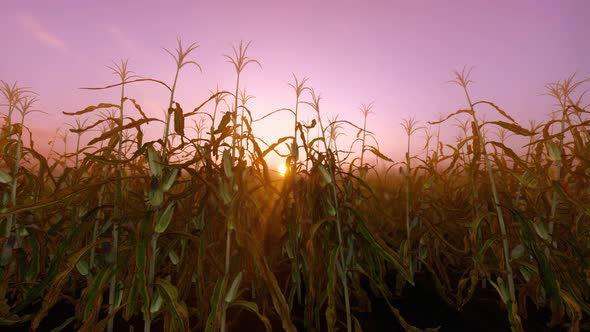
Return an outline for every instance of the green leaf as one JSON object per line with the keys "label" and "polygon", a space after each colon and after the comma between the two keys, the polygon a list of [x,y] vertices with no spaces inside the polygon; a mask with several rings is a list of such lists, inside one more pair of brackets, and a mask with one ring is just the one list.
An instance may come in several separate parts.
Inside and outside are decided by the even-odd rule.
{"label": "green leaf", "polygon": [[171,170],[167,172],[162,181],[162,189],[164,192],[168,192],[168,191],[173,185],[176,179],[179,172],[179,168],[172,168]]}
{"label": "green leaf", "polygon": [[155,227],[155,232],[158,233],[163,233],[167,228],[172,218],[175,206],[175,202],[171,202],[162,213]]}
{"label": "green leaf", "polygon": [[323,165],[319,164],[318,166],[317,164],[317,168],[323,182],[323,183],[330,184],[332,183],[332,177],[330,173],[328,171]]}
{"label": "green leaf", "polygon": [[31,249],[31,255],[29,267],[26,276],[26,281],[31,281],[36,280],[39,274],[39,269],[41,264],[40,259],[41,261],[40,254],[40,246],[36,232],[32,232],[32,235],[28,239],[29,244]]}
{"label": "green leaf", "polygon": [[240,271],[236,277],[234,279],[231,285],[226,294],[225,299],[224,299],[226,303],[230,303],[236,298],[241,281],[242,277],[242,271]]}
{"label": "green leaf", "polygon": [[220,178],[219,188],[222,199],[224,204],[227,206],[230,204],[233,198],[233,194],[232,190],[227,182],[227,180]]}
{"label": "green leaf", "polygon": [[227,283],[227,279],[225,276],[217,281],[212,295],[211,302],[211,310],[207,319],[206,323],[205,332],[213,332],[217,330],[219,325],[220,301],[219,301],[221,294],[225,290]]}
{"label": "green leaf", "polygon": [[155,176],[159,179],[161,179],[162,175],[162,165],[159,153],[157,152],[153,146],[154,145],[147,145],[148,162],[151,175]]}
{"label": "green leaf", "polygon": [[72,255],[67,262],[64,269],[59,273],[48,287],[48,291],[45,295],[41,308],[34,317],[31,324],[31,328],[34,330],[38,328],[40,323],[45,317],[52,306],[57,302],[61,295],[62,290],[66,285],[67,281],[70,280],[70,274],[79,260],[83,256],[94,246],[107,241],[105,238],[94,243],[89,244]]}
{"label": "green leaf", "polygon": [[325,199],[327,207],[326,205],[328,215],[333,217],[336,216],[336,210],[329,197]]}
{"label": "green leaf", "polygon": [[521,243],[519,244],[511,250],[511,260],[515,260],[520,258],[521,257],[522,257],[525,252],[525,246]]}
{"label": "green leaf", "polygon": [[546,241],[550,241],[551,240],[551,236],[549,233],[549,231],[546,223],[542,222],[537,222],[539,223],[533,223],[533,227],[535,231],[542,239]]}
{"label": "green leaf", "polygon": [[486,240],[483,245],[478,252],[476,256],[472,257],[475,262],[482,262],[484,256],[486,251],[487,251],[496,240],[495,236]]}
{"label": "green leaf", "polygon": [[173,330],[181,331],[185,331],[189,330],[189,315],[188,310],[184,302],[179,302],[178,296],[178,292],[177,288],[168,281],[164,279],[158,279],[156,282],[159,292],[162,297],[167,308],[169,313],[172,314],[173,320]]}
{"label": "green leaf", "polygon": [[12,179],[11,175],[4,171],[5,170],[0,169],[0,183],[7,184],[11,182],[12,180]]}
{"label": "green leaf", "polygon": [[92,283],[88,286],[86,296],[83,297],[83,301],[82,320],[86,321],[87,320],[96,319],[100,312],[100,306],[102,299],[102,294],[104,290],[107,286],[113,274],[113,270],[109,268],[100,271],[92,278]]}
{"label": "green leaf", "polygon": [[87,261],[82,259],[80,259],[76,264],[76,268],[81,275],[86,276],[89,272],[89,266]]}
{"label": "green leaf", "polygon": [[164,198],[164,192],[160,189],[162,188],[159,188],[155,190],[150,190],[149,195],[149,201],[151,205],[155,207],[159,207],[162,203]]}
{"label": "green leaf", "polygon": [[501,277],[497,277],[497,283],[490,279],[489,280],[489,281],[496,290],[504,304],[507,304],[510,300],[510,298],[508,288]]}
{"label": "green leaf", "polygon": [[179,258],[175,251],[174,250],[170,250],[168,253],[169,258],[173,265],[177,265],[179,262]]}
{"label": "green leaf", "polygon": [[163,303],[163,299],[158,289],[156,289],[154,293],[150,307],[150,313],[154,314],[155,313],[159,311]]}
{"label": "green leaf", "polygon": [[222,160],[224,172],[227,178],[232,178],[233,176],[233,162],[230,150],[224,150],[222,158]]}

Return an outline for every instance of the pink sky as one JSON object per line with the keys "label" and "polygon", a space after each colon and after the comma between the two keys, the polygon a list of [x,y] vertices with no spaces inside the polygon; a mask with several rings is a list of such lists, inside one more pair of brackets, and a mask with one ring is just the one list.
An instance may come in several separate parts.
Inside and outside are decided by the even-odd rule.
{"label": "pink sky", "polygon": [[[270,1],[201,2],[193,1],[102,1],[89,5],[84,1],[6,1],[0,14],[0,79],[30,87],[40,95],[39,107],[49,114],[32,114],[28,122],[34,130],[38,148],[64,123],[74,123],[74,118],[63,116],[62,111],[75,111],[99,102],[117,102],[118,90],[102,92],[78,90],[84,86],[100,86],[115,83],[116,79],[105,66],[121,58],[129,58],[130,69],[141,75],[171,82],[175,64],[160,47],[174,49],[177,36],[186,43],[195,42],[201,46],[192,56],[203,68],[202,73],[190,66],[181,73],[177,99],[186,111],[200,104],[217,84],[223,89],[233,89],[235,77],[231,66],[222,56],[241,40],[252,42],[248,55],[261,61],[262,67],[250,66],[243,74],[242,85],[255,98],[249,103],[257,118],[279,107],[293,107],[294,93],[288,86],[292,73],[310,78],[309,83],[323,96],[322,114],[362,124],[359,103],[375,102],[375,114],[369,118],[369,129],[375,132],[383,151],[397,161],[401,160],[405,134],[400,125],[401,120],[414,115],[421,124],[464,107],[466,102],[460,88],[446,82],[452,78],[452,70],[475,65],[472,78],[476,83],[471,88],[472,98],[492,100],[524,125],[531,119],[545,120],[555,102],[542,94],[546,83],[554,82],[577,72],[580,79],[590,76],[590,50],[588,41],[590,2],[580,1]],[[143,84],[129,89],[129,96],[137,99],[150,115],[161,117],[161,109],[167,107],[167,95],[161,88]],[[291,118],[286,115],[270,118],[254,127],[257,135],[269,141],[291,134]],[[148,125],[148,131],[160,136],[162,126],[156,123]],[[442,129],[451,138],[456,130],[450,124]],[[313,111],[303,108],[302,119],[313,117]],[[350,130],[342,142],[350,140],[357,132]]]}

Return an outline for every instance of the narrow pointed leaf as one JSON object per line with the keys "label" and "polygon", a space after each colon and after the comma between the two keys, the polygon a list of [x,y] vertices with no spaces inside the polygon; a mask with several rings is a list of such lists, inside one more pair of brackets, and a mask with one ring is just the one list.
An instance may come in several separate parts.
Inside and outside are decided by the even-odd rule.
{"label": "narrow pointed leaf", "polygon": [[172,218],[174,211],[175,206],[175,202],[171,202],[162,213],[155,227],[155,232],[158,233],[163,233],[167,228]]}
{"label": "narrow pointed leaf", "polygon": [[80,115],[88,113],[98,109],[109,108],[114,108],[119,109],[120,105],[113,104],[107,103],[100,103],[97,105],[89,106],[82,110],[77,112],[63,112],[63,114],[68,115]]}
{"label": "narrow pointed leaf", "polygon": [[362,221],[363,220],[358,219],[358,226],[360,231],[364,238],[368,241],[372,248],[376,250],[379,255],[387,261],[393,264],[397,270],[410,284],[414,285],[413,277],[408,269],[403,262],[402,258],[395,252],[387,247],[380,239],[374,237]]}

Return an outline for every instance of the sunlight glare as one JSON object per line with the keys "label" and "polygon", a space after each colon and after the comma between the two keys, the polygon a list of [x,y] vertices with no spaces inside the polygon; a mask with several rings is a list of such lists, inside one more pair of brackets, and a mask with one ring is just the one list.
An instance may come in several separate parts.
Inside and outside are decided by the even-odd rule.
{"label": "sunlight glare", "polygon": [[286,164],[281,164],[278,169],[279,174],[284,177],[285,176],[287,172],[287,168]]}

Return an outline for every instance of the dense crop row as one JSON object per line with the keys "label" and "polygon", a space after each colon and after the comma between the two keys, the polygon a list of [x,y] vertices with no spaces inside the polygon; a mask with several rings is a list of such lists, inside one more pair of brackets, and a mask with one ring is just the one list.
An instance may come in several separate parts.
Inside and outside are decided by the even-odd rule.
{"label": "dense crop row", "polygon": [[[293,114],[292,128],[285,128],[286,136],[267,144],[254,135],[247,94],[241,90],[240,79],[247,67],[259,63],[247,55],[249,44],[240,44],[227,59],[235,68],[236,86],[216,93],[189,112],[174,100],[177,80],[184,66],[199,65],[188,58],[197,46],[179,43],[175,52],[169,52],[177,65],[173,83],[133,75],[125,60],[114,65],[115,84],[94,89],[118,89],[121,97],[71,113],[77,123],[69,130],[77,139],[76,150],[44,156],[35,151],[25,117],[35,110],[36,96],[30,89],[1,81],[3,123],[0,138],[0,326],[29,322],[35,331],[55,304],[68,302],[76,311],[62,326],[85,330],[111,330],[124,322],[141,320],[145,331],[157,326],[173,331],[232,329],[246,316],[257,317],[261,328],[359,331],[363,325],[356,314],[369,310],[374,295],[390,300],[419,273],[432,274],[439,294],[450,306],[460,309],[468,303],[478,288],[493,287],[504,304],[513,331],[522,330],[527,302],[550,308],[552,324],[579,330],[582,316],[590,314],[590,132],[581,87],[585,83],[572,77],[546,86],[560,106],[549,121],[524,127],[491,101],[472,101],[469,94],[469,71],[455,72],[455,82],[464,90],[468,106],[422,128],[411,118],[401,124],[408,136],[406,158],[396,164],[371,144],[375,138],[366,126],[373,104],[360,106],[365,120],[361,127],[344,120],[322,118],[321,96],[302,79],[293,77],[293,100],[279,111]],[[130,85],[157,84],[171,93],[165,119],[149,118],[125,89]],[[287,145],[287,171],[283,178],[271,172],[264,158]],[[456,142],[444,142],[430,133],[455,119],[462,131]],[[161,139],[145,142],[144,129],[155,121],[165,123]],[[338,147],[338,136],[346,127],[359,134],[346,152]],[[411,151],[411,139],[424,129],[427,134],[423,152]],[[528,139],[525,149],[507,147],[505,139],[512,134]],[[310,124],[301,122],[298,114],[304,106],[317,114]],[[498,121],[484,121],[478,114],[483,107],[497,114]],[[408,329],[413,330],[392,304],[391,313]],[[379,171],[368,160],[374,157],[388,166]],[[196,135],[189,133],[188,119],[197,123]],[[92,138],[86,147],[79,146],[82,135]],[[395,286],[385,282],[390,275],[395,275]]]}

